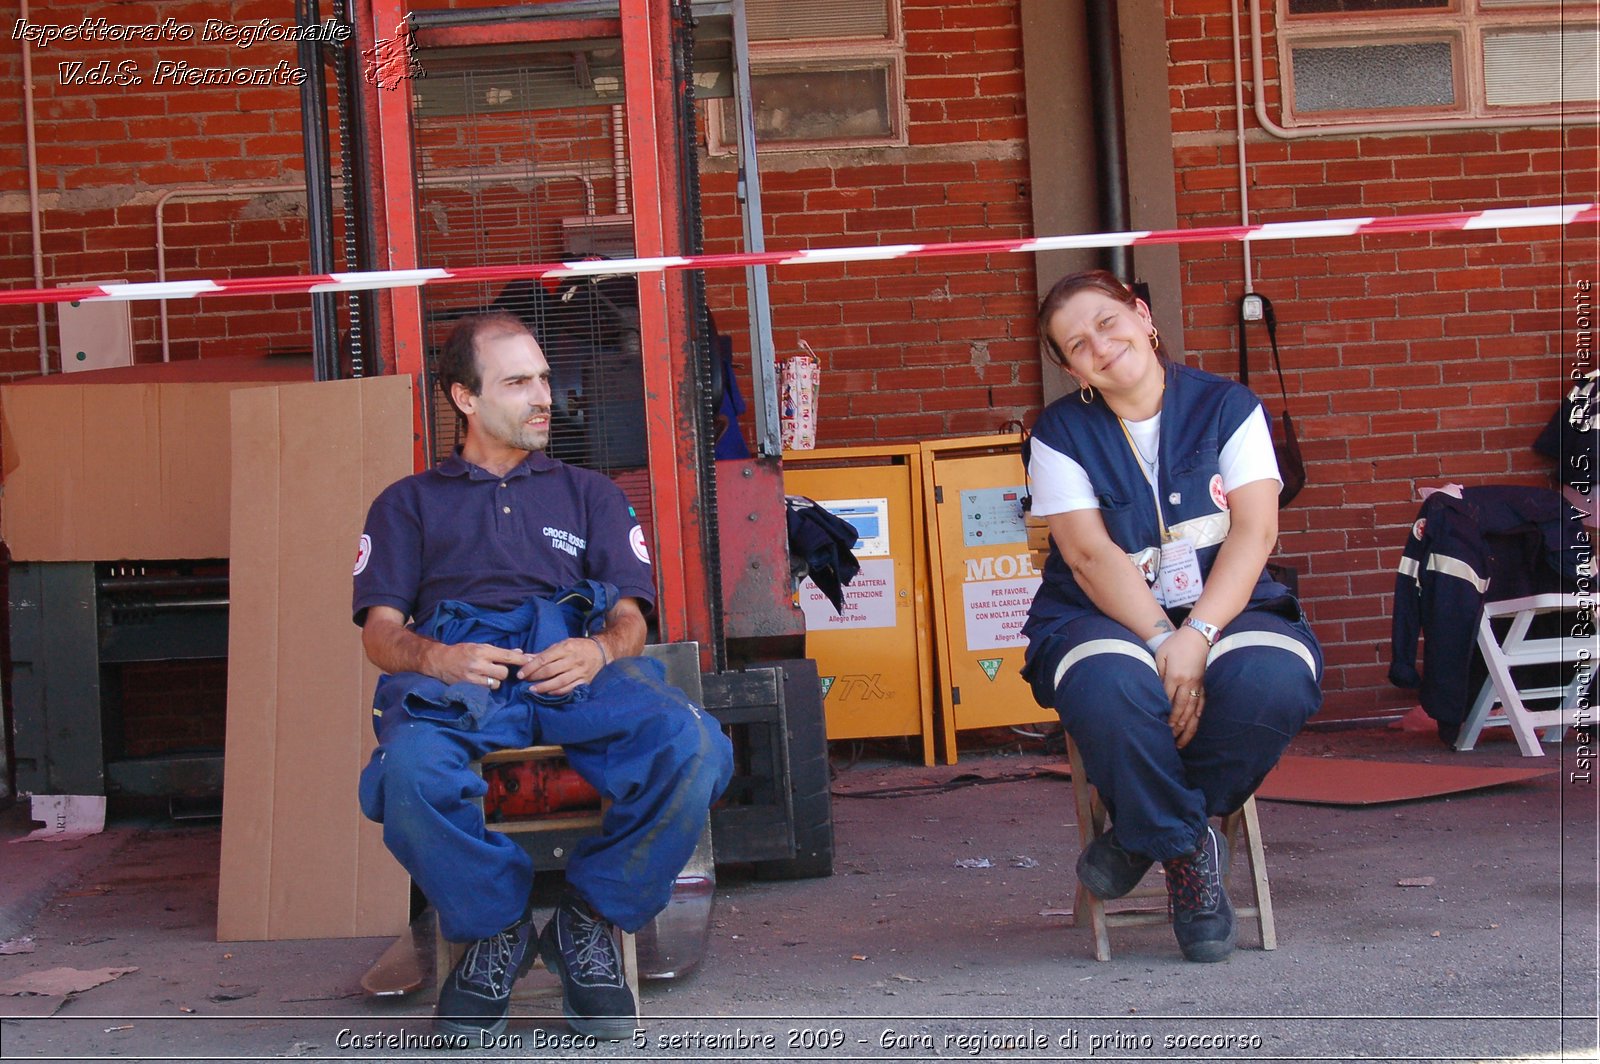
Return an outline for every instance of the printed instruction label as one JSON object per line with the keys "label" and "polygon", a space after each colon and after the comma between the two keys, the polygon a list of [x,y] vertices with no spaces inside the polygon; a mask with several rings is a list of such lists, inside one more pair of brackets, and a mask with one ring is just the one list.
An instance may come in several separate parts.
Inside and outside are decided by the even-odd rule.
{"label": "printed instruction label", "polygon": [[973,651],[1025,646],[1022,629],[1034,597],[1041,583],[1040,578],[1034,576],[1002,581],[963,583],[963,591],[967,650]]}
{"label": "printed instruction label", "polygon": [[808,633],[844,629],[891,628],[895,626],[896,591],[893,559],[868,559],[861,560],[861,570],[854,580],[843,588],[844,608],[842,613],[835,612],[833,605],[808,576],[800,584],[800,601]]}

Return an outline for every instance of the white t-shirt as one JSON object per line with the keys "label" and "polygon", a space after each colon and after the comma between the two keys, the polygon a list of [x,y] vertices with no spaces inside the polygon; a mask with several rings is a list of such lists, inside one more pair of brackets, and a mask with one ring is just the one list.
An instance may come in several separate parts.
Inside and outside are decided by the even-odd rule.
{"label": "white t-shirt", "polygon": [[[1087,509],[1099,509],[1099,502],[1089,476],[1076,461],[1035,438],[1032,442],[1029,475],[1032,497],[1032,513],[1041,516]],[[1262,409],[1258,406],[1222,446],[1219,456],[1219,467],[1224,495],[1245,484],[1267,479],[1282,483],[1268,425]],[[1143,421],[1125,423],[1141,455],[1139,460],[1149,474],[1152,482],[1158,482],[1160,413]],[[1143,462],[1144,458],[1155,459],[1155,469]]]}

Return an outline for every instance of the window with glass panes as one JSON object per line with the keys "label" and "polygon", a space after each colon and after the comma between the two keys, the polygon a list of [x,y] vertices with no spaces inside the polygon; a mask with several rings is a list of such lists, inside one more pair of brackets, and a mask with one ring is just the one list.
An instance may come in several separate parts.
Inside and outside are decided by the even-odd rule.
{"label": "window with glass panes", "polygon": [[1277,24],[1285,125],[1331,124],[1382,119],[1559,115],[1570,111],[1593,112],[1600,95],[1600,4],[1581,0],[1556,3],[1521,0],[1277,0]]}
{"label": "window with glass panes", "polygon": [[[904,42],[897,0],[746,0],[756,144],[764,151],[904,144]],[[731,151],[736,141],[736,114],[730,100],[712,101],[707,133],[712,152]]]}

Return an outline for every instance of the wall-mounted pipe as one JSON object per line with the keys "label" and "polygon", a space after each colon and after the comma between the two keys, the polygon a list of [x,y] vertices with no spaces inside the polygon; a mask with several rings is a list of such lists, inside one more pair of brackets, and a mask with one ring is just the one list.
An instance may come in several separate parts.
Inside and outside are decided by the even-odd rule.
{"label": "wall-mounted pipe", "polygon": [[[24,36],[21,49],[26,166],[27,173],[34,281],[35,289],[41,289],[45,287],[42,243],[42,225],[38,179],[37,145],[35,123],[35,109],[30,42]],[[47,376],[50,371],[46,308],[43,303],[36,305],[40,373]],[[30,19],[28,0],[19,0],[19,21],[25,25]]]}
{"label": "wall-mounted pipe", "polygon": [[[1235,97],[1236,141],[1240,203],[1240,225],[1246,226],[1250,225],[1248,190],[1249,185],[1243,92],[1244,82],[1238,0],[1231,0],[1232,49]],[[1248,235],[1241,242],[1243,261],[1244,291],[1248,293],[1253,291],[1253,277],[1250,242]]]}
{"label": "wall-mounted pipe", "polygon": [[[1088,0],[1084,7],[1091,82],[1091,98],[1097,154],[1097,190],[1101,231],[1122,232],[1130,229],[1122,99],[1115,5],[1105,0]],[[1123,281],[1133,281],[1130,249],[1125,246],[1105,249],[1106,267]]]}

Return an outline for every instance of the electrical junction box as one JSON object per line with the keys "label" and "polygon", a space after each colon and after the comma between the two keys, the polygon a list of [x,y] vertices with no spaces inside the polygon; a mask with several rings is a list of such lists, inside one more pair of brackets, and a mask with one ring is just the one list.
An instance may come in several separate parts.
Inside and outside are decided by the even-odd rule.
{"label": "electrical junction box", "polygon": [[[65,373],[129,366],[133,363],[130,304],[123,300],[86,300],[58,304],[58,336],[61,370]],[[104,281],[100,284],[119,284],[123,281]]]}

